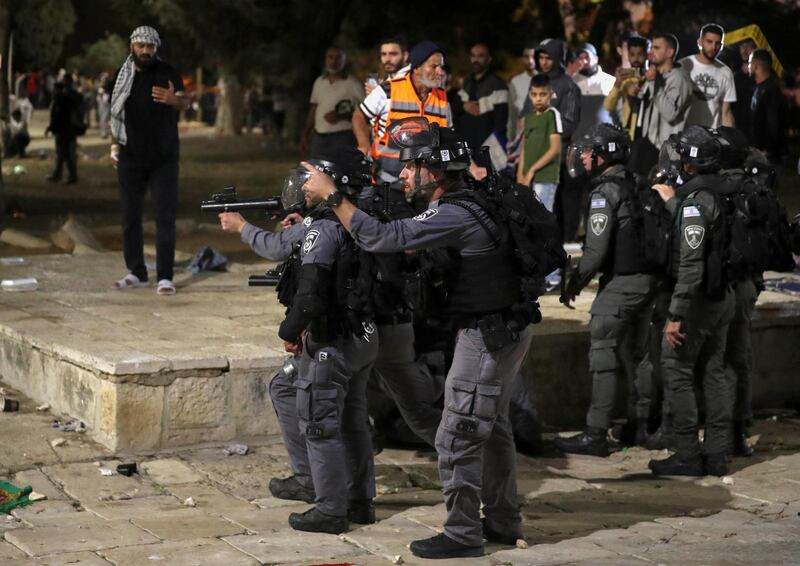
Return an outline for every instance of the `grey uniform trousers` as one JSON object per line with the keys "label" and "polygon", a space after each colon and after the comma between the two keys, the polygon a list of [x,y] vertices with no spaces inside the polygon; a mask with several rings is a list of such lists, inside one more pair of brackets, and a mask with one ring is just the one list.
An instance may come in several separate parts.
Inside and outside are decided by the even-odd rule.
{"label": "grey uniform trousers", "polygon": [[694,301],[687,317],[681,325],[681,330],[686,336],[681,346],[673,348],[664,340],[662,344],[662,372],[670,393],[670,408],[677,452],[689,457],[697,456],[701,452],[698,437],[698,410],[695,392],[695,375],[702,375],[702,387],[706,404],[705,452],[710,455],[728,454],[732,430],[731,421],[733,411],[735,378],[725,371],[724,364],[728,327],[733,316],[733,293],[729,290],[723,300],[711,301],[701,296]]}
{"label": "grey uniform trousers", "polygon": [[495,531],[520,536],[521,522],[516,493],[516,453],[508,413],[513,379],[518,373],[528,351],[532,334],[529,326],[520,334],[519,339],[494,352],[487,351],[480,329],[463,329],[458,332],[453,362],[445,382],[445,405],[436,439],[439,469],[447,511],[444,533],[453,540],[468,545],[481,545],[483,538],[480,510],[482,501],[488,525]]}
{"label": "grey uniform trousers", "polygon": [[427,365],[416,360],[414,348],[414,330],[412,322],[394,324],[378,325],[379,348],[373,371],[381,388],[396,404],[404,420],[416,435],[433,447],[442,412],[436,404],[442,394],[442,382],[433,377]]}
{"label": "grey uniform trousers", "polygon": [[591,316],[590,329],[591,344],[589,354],[590,369],[593,378],[592,399],[587,415],[587,426],[604,429],[609,428],[616,398],[617,379],[622,378],[626,380],[628,392],[627,396],[628,418],[632,420],[647,420],[650,412],[652,385],[648,374],[636,371],[647,354],[648,327],[650,323],[654,298],[654,278],[642,274],[630,276],[615,276],[597,295],[590,309]]}
{"label": "grey uniform trousers", "polygon": [[270,386],[270,393],[281,427],[293,471],[301,483],[308,485],[309,478],[316,492],[315,504],[319,511],[332,516],[346,516],[349,500],[372,499],[375,495],[374,466],[366,403],[366,386],[378,346],[377,334],[373,331],[368,342],[363,336],[350,335],[337,340],[332,344],[317,344],[310,337],[306,340],[303,353],[299,360],[297,377],[292,383],[283,371],[276,375]]}
{"label": "grey uniform trousers", "polygon": [[726,371],[732,373],[736,384],[733,420],[742,422],[747,426],[752,425],[752,387],[753,355],[751,335],[751,321],[759,291],[751,278],[737,283],[733,285],[734,301],[734,311],[733,318],[729,326],[725,356]]}
{"label": "grey uniform trousers", "polygon": [[651,417],[660,414],[660,426],[664,432],[670,431],[672,419],[670,405],[670,391],[665,382],[662,371],[661,357],[664,326],[667,321],[669,305],[671,300],[671,293],[660,289],[656,294],[648,336],[648,355],[640,362],[637,372],[640,383],[651,383],[651,408],[650,413]]}

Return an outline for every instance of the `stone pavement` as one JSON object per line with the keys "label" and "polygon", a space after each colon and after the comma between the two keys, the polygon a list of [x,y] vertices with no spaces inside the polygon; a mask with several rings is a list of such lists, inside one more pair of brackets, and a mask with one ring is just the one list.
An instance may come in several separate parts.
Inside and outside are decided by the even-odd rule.
{"label": "stone pavement", "polygon": [[[284,448],[276,436],[248,441],[251,452],[245,456],[225,456],[224,445],[209,444],[145,456],[114,455],[82,434],[61,432],[49,426],[55,416],[46,411],[37,412],[30,400],[23,397],[20,413],[0,413],[0,478],[18,485],[30,485],[48,498],[0,517],[0,564],[12,566],[73,564],[130,566],[146,564],[190,565],[289,564],[423,564],[406,547],[412,539],[434,535],[441,527],[444,513],[433,453],[387,449],[376,458],[378,523],[358,527],[339,537],[295,532],[285,523],[290,512],[307,509],[307,505],[269,498],[265,486],[270,477],[289,473]],[[442,564],[590,565],[798,564],[800,546],[800,420],[796,412],[786,411],[767,420],[759,420],[756,427],[757,452],[755,458],[734,460],[734,472],[727,478],[655,479],[645,470],[648,458],[660,455],[639,449],[618,450],[609,459],[552,456],[540,458],[518,457],[518,484],[524,520],[525,549],[487,545],[484,558],[443,561]],[[101,468],[114,470],[119,462],[137,461],[141,472],[131,477],[102,475]],[[63,438],[67,444],[54,447],[50,441]]]}

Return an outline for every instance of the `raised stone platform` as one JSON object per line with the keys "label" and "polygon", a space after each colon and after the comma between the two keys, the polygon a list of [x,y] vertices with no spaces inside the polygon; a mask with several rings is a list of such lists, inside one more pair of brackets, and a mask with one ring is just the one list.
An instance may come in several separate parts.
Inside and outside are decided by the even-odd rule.
{"label": "raised stone platform", "polygon": [[[159,298],[152,287],[118,292],[110,284],[124,272],[122,258],[116,253],[83,256],[57,255],[27,257],[25,265],[0,267],[3,279],[37,277],[40,289],[32,292],[0,292],[0,374],[3,380],[39,402],[48,402],[54,411],[84,420],[94,438],[114,451],[150,451],[160,448],[278,433],[267,389],[268,381],[286,357],[276,331],[284,312],[269,289],[246,287],[247,272],[262,272],[266,265],[250,266],[232,272],[177,276],[178,295]],[[580,295],[574,311],[566,310],[553,295],[542,299],[544,321],[535,327],[535,339],[524,371],[545,424],[560,426],[581,426],[592,393],[588,368],[588,308],[594,296],[590,290]],[[800,303],[777,293],[762,293],[753,327],[756,364],[755,405],[776,407],[800,405],[800,390],[793,379],[800,364]]]}

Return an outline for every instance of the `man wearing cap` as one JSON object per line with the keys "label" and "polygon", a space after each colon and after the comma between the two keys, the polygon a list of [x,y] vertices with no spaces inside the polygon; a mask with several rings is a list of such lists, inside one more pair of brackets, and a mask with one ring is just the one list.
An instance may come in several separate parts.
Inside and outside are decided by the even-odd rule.
{"label": "man wearing cap", "polygon": [[144,194],[150,188],[156,223],[156,236],[157,294],[170,296],[176,292],[172,281],[175,246],[175,222],[178,200],[179,143],[177,125],[179,112],[188,108],[189,104],[180,74],[156,55],[161,43],[158,32],[150,26],[140,26],[130,35],[130,54],[117,73],[111,95],[111,118],[112,142],[110,155],[118,174],[122,215],[124,257],[129,273],[114,284],[117,289],[126,289],[147,286],[148,275],[144,260],[142,220]]}
{"label": "man wearing cap", "polygon": [[577,71],[572,77],[581,92],[581,110],[579,124],[574,134],[575,139],[580,139],[582,135],[594,126],[603,123],[611,123],[611,117],[603,105],[604,100],[614,86],[616,80],[614,76],[604,72],[599,63],[597,51],[594,45],[590,43],[585,43],[579,47],[576,58],[577,66]]}
{"label": "man wearing cap", "polygon": [[[403,167],[399,160],[399,149],[390,147],[387,129],[394,121],[411,116],[425,116],[431,122],[444,126],[452,126],[452,116],[443,85],[444,73],[444,53],[433,41],[422,41],[414,46],[409,53],[409,61],[412,69],[407,75],[384,82],[372,91],[353,114],[353,130],[358,141],[358,148],[366,155],[371,155],[377,164],[379,180],[385,182],[396,182]],[[374,119],[374,142],[370,143],[370,123]]]}

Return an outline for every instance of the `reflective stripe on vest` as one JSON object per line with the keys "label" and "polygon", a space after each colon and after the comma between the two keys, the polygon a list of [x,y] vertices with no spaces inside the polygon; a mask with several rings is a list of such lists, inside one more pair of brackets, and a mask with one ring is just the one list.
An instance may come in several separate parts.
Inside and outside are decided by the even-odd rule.
{"label": "reflective stripe on vest", "polygon": [[433,123],[437,123],[442,127],[447,127],[447,108],[448,104],[446,93],[443,89],[437,88],[431,90],[426,100],[421,104],[419,97],[414,88],[410,73],[402,77],[390,81],[389,110],[385,126],[381,127],[380,120],[376,120],[374,127],[373,157],[377,160],[388,160],[381,163],[381,167],[391,172],[401,169],[397,161],[399,157],[399,149],[389,147],[388,129],[394,121],[413,116],[423,116]]}

